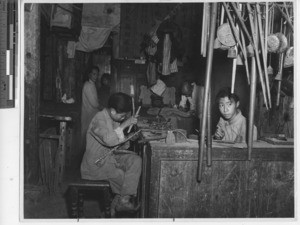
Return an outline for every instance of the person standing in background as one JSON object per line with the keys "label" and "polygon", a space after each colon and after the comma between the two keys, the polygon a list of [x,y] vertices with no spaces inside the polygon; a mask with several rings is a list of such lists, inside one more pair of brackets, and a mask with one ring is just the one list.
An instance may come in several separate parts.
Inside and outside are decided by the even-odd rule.
{"label": "person standing in background", "polygon": [[98,97],[101,110],[107,107],[108,103],[109,95],[110,97],[111,83],[111,75],[107,73],[104,73],[101,77],[101,86],[99,90],[98,91]]}
{"label": "person standing in background", "polygon": [[90,71],[88,77],[89,75],[89,78],[84,84],[82,92],[82,96],[81,117],[81,145],[83,149],[85,149],[86,139],[86,133],[89,125],[92,119],[96,114],[99,110],[100,111],[98,98],[97,91],[95,83],[98,77],[99,72],[99,68],[97,66],[93,66]]}

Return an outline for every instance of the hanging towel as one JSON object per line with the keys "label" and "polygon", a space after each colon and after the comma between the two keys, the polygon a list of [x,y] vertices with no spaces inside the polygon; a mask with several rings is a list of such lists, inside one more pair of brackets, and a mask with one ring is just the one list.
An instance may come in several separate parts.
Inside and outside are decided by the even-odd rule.
{"label": "hanging towel", "polygon": [[74,41],[68,41],[67,48],[68,59],[69,58],[74,58],[75,54],[75,51],[76,45]]}
{"label": "hanging towel", "polygon": [[170,68],[170,64],[171,48],[171,43],[170,36],[169,34],[165,34],[164,38],[163,51],[162,68],[162,75],[169,75],[171,73]]}
{"label": "hanging towel", "polygon": [[120,3],[105,3],[101,4],[95,3],[91,3],[87,4],[83,4],[82,14],[81,25],[84,26],[92,27],[105,28],[111,28],[116,26],[121,23],[120,22],[120,16],[121,8]]}
{"label": "hanging towel", "polygon": [[149,61],[148,64],[146,73],[148,85],[148,87],[150,87],[155,84],[156,84],[156,63]]}
{"label": "hanging towel", "polygon": [[77,44],[76,49],[82,51],[86,52],[90,52],[100,48],[104,45],[112,29],[113,28],[100,28],[94,27],[82,26],[81,35],[80,33],[79,41]]}
{"label": "hanging towel", "polygon": [[177,59],[175,59],[170,65],[170,72],[173,73],[178,72],[177,61]]}
{"label": "hanging towel", "polygon": [[162,80],[158,79],[155,85],[150,88],[152,92],[159,96],[163,96],[162,95],[166,88],[166,86],[164,82]]}

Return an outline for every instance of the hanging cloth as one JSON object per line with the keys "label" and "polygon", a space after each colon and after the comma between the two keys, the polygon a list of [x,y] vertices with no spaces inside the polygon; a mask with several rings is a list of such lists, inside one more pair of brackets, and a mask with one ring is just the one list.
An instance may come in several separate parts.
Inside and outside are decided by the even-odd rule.
{"label": "hanging cloth", "polygon": [[164,39],[163,50],[162,67],[162,72],[161,70],[162,75],[170,75],[171,73],[170,66],[171,48],[172,44],[170,39],[170,35],[169,34],[165,34]]}

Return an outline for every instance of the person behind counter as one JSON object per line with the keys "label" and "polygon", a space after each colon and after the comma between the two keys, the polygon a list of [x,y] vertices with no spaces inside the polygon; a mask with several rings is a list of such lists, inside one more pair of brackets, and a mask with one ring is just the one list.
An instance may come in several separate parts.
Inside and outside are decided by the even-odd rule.
{"label": "person behind counter", "polygon": [[204,87],[196,84],[195,82],[190,83],[192,82],[185,81],[182,85],[181,90],[181,100],[179,104],[179,110],[188,112],[191,115],[195,115],[198,119],[202,118],[203,103],[204,91]]}
{"label": "person behind counter", "polygon": [[[242,114],[240,109],[238,108],[240,103],[239,98],[236,94],[230,92],[230,88],[225,88],[220,90],[216,97],[216,101],[219,107],[219,112],[220,110],[221,115],[220,119],[217,125],[217,129],[214,135],[214,139],[220,140],[238,142],[246,142],[246,130],[247,132],[246,118]],[[253,140],[257,140],[257,130],[254,125],[253,136]]]}
{"label": "person behind counter", "polygon": [[[92,120],[89,126],[86,137],[87,141],[86,150],[83,157],[81,165],[81,175],[83,179],[96,180],[100,180],[104,179],[109,181],[112,189],[112,192],[116,194],[114,200],[115,210],[119,211],[136,210],[137,206],[133,203],[137,193],[137,189],[141,172],[141,158],[135,154],[108,154],[100,165],[95,163],[95,161],[104,155],[115,146],[125,141],[123,130],[131,125],[137,123],[137,118],[133,117],[125,118],[131,110],[131,98],[129,95],[122,93],[114,93],[109,98],[108,103],[108,107],[97,113]],[[125,149],[129,147],[127,142],[119,148]]]}
{"label": "person behind counter", "polygon": [[95,83],[98,77],[99,72],[99,68],[97,66],[93,66],[90,71],[88,75],[89,79],[84,83],[82,93],[81,117],[81,132],[82,148],[85,148],[86,138],[86,133],[89,125],[92,119],[95,115],[100,109],[97,93],[96,87]]}

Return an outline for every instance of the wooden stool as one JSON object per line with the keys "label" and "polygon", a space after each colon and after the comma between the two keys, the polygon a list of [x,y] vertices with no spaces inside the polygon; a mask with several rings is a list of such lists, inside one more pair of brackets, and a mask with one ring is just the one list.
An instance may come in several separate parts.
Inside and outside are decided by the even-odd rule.
{"label": "wooden stool", "polygon": [[109,218],[111,217],[110,213],[111,195],[111,190],[109,182],[105,180],[90,180],[80,179],[80,180],[73,182],[69,184],[70,194],[70,203],[71,201],[70,216],[72,218],[80,218],[84,217],[83,212],[84,193],[83,192],[87,190],[97,190],[103,192],[104,202],[103,202],[105,218]]}

